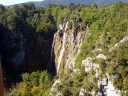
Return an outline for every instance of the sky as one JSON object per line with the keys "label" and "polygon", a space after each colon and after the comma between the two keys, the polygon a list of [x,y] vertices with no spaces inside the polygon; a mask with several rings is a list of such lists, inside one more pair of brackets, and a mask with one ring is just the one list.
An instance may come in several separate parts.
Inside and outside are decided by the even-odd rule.
{"label": "sky", "polygon": [[16,4],[27,2],[32,1],[44,1],[42,0],[0,0],[0,4],[5,5],[3,6]]}

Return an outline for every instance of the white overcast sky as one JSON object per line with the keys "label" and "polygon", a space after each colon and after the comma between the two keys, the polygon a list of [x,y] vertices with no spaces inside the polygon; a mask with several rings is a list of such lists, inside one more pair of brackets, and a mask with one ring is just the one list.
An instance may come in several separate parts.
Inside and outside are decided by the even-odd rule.
{"label": "white overcast sky", "polygon": [[0,4],[1,4],[5,6],[6,5],[10,5],[22,3],[32,1],[44,1],[42,0],[0,0]]}

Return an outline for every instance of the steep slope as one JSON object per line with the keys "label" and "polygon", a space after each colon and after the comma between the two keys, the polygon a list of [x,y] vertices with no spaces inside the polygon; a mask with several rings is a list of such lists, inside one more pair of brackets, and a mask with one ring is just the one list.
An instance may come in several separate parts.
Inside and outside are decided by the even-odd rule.
{"label": "steep slope", "polygon": [[[127,20],[128,22],[127,15],[128,17],[127,10],[127,4],[125,5],[121,5],[124,3],[118,3],[113,6],[109,7],[103,7],[106,9],[103,9],[106,15],[99,15],[100,19],[98,19],[90,25],[89,30],[90,31],[84,30],[84,35],[81,34],[82,31],[76,31],[77,33],[75,40],[78,42],[74,42],[72,46],[69,45],[73,43],[68,43],[68,38],[65,46],[69,46],[66,50],[62,60],[61,63],[59,79],[55,81],[54,86],[54,91],[52,87],[51,94],[51,96],[55,96],[53,94],[68,96],[74,95],[77,96],[112,96],[112,95],[117,96],[127,96],[128,92],[128,83],[127,79],[128,77],[127,71],[128,65],[128,34],[128,30],[126,26],[128,25]],[[73,48],[72,50],[73,45],[78,46],[79,42],[79,32],[83,37],[87,32],[86,38],[81,39],[85,42],[81,42],[82,46],[80,51],[76,58],[74,63],[74,67],[70,66],[72,58],[76,57],[72,54]],[[63,40],[61,44],[61,42],[63,35],[61,37],[57,37],[57,41],[56,39],[57,44],[55,43],[55,53],[56,54],[60,53],[60,51],[56,51],[57,50],[61,49],[63,42]],[[71,29],[69,28],[67,32],[67,33],[70,39],[69,41],[72,42],[72,35],[69,35],[70,33],[72,34],[72,27]],[[55,55],[55,58],[57,59],[59,55]],[[126,22],[122,23],[122,22],[125,18]],[[71,51],[66,51],[69,47]],[[88,29],[86,25],[83,26],[85,26],[87,30]],[[62,29],[63,33],[65,29],[65,26],[63,31]],[[68,64],[66,61],[69,60]],[[110,11],[111,9],[111,13],[109,13]],[[109,10],[109,12],[106,11]],[[125,13],[124,15],[122,14]],[[112,23],[109,22],[114,22]]]}
{"label": "steep slope", "polygon": [[[116,43],[114,46],[116,45],[117,49],[115,47],[111,52],[109,51],[104,53],[102,50],[98,50],[100,48],[94,49],[91,51],[94,53],[97,51],[98,51],[96,56],[93,55],[92,57],[90,54],[91,57],[88,56],[85,60],[82,60],[81,68],[79,69],[74,69],[78,67],[73,67],[72,66],[71,73],[68,73],[68,69],[67,72],[63,73],[63,69],[64,71],[66,66],[68,66],[70,70],[70,65],[67,65],[64,58],[61,64],[63,64],[60,72],[62,72],[61,74],[66,74],[66,77],[61,77],[60,75],[60,79],[56,80],[54,84],[53,85],[51,92],[51,96],[54,96],[53,93],[62,96],[62,94],[66,96],[67,96],[72,94],[74,87],[77,93],[80,89],[79,96],[85,96],[91,94],[89,95],[96,96],[110,96],[112,95],[117,96],[121,96],[121,90],[119,90],[118,86],[123,86],[121,85],[117,85],[117,81],[119,80],[121,74],[127,74],[127,72],[121,73],[123,70],[127,70],[128,65],[125,63],[126,68],[125,69],[122,64],[120,67],[118,65],[121,63],[119,59],[121,55],[121,57],[124,63],[127,56],[128,52],[125,51],[128,50],[128,37],[124,37],[123,39],[119,41],[118,46]],[[70,50],[67,55],[65,52],[65,57],[70,56],[72,57],[68,57],[68,59],[73,58],[72,51]],[[120,56],[116,58],[118,59],[111,58],[111,55],[109,54],[113,54],[115,56]],[[118,64],[113,65],[113,60],[110,61],[110,59],[114,59]],[[62,87],[59,91],[56,87],[58,86]],[[120,70],[119,73],[117,71],[115,72],[113,68],[117,68],[115,70]],[[61,90],[64,90],[69,93],[67,94]],[[91,32],[88,32],[87,39],[90,33]],[[122,93],[126,95],[128,93]],[[102,39],[100,35],[99,37],[101,39]],[[69,64],[72,62],[68,62],[68,64]],[[74,84],[77,82],[77,83],[75,86]],[[73,84],[73,89],[72,86],[72,82]],[[62,88],[67,88],[67,90],[65,89]],[[55,49],[56,51],[56,47],[55,45]],[[122,57],[122,54],[123,55],[125,56]],[[84,79],[83,80],[83,81],[80,80]],[[68,89],[69,87],[70,89],[70,90]],[[126,52],[125,54],[123,53]],[[62,63],[65,62],[64,64]],[[76,81],[79,80],[81,81]],[[57,58],[56,56],[55,58]],[[75,66],[75,64],[73,65]],[[123,69],[121,68],[123,67]],[[83,71],[84,69],[84,73]],[[121,51],[123,52],[120,52]]]}

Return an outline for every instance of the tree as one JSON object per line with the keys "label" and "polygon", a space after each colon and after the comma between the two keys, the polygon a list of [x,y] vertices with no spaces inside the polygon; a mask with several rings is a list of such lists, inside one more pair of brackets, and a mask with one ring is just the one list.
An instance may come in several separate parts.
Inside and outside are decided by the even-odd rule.
{"label": "tree", "polygon": [[21,15],[19,14],[20,12],[20,8],[18,4],[17,4],[13,6],[14,11],[17,15]]}
{"label": "tree", "polygon": [[97,4],[95,3],[90,6],[93,8],[97,8]]}
{"label": "tree", "polygon": [[0,4],[0,12],[4,12],[5,10],[5,6],[4,6]]}
{"label": "tree", "polygon": [[49,7],[45,12],[45,22],[47,23],[51,21],[52,22],[54,22],[53,16],[51,14],[51,9]]}
{"label": "tree", "polygon": [[74,11],[76,7],[76,5],[72,3],[69,3],[71,4],[67,7],[72,11]]}

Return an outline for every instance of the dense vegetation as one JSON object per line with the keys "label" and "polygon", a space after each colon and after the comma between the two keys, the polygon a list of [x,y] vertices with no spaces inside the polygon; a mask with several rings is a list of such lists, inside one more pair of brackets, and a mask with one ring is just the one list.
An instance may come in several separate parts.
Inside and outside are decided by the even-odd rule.
{"label": "dense vegetation", "polygon": [[[128,83],[127,79],[126,81],[128,71],[127,70],[128,66],[127,61],[128,63],[128,57],[126,50],[128,50],[128,45],[127,47],[128,42],[127,41],[122,44],[120,44],[118,48],[113,48],[119,41],[128,36],[128,27],[127,29],[128,24],[128,20],[127,15],[128,17],[127,11],[128,11],[127,7],[128,5],[120,2],[121,3],[118,3],[113,6],[106,6],[101,8],[95,9],[90,9],[90,10],[86,8],[83,10],[81,10],[87,13],[89,10],[89,12],[93,12],[92,15],[94,19],[89,23],[92,23],[89,29],[89,33],[82,46],[81,51],[79,55],[76,60],[76,68],[80,68],[82,71],[81,67],[81,63],[85,58],[90,57],[94,58],[95,57],[99,54],[104,54],[107,56],[107,60],[106,61],[102,60],[96,60],[93,62],[100,64],[102,74],[106,74],[110,74],[112,76],[117,76],[113,81],[116,88],[122,91],[122,95],[124,91],[125,92],[127,93],[128,88],[126,83]],[[93,78],[92,81],[98,79],[94,76],[96,75],[89,76],[88,74],[88,78]],[[96,49],[102,49],[102,51],[101,52],[97,51],[93,51]],[[89,85],[88,83],[88,86],[93,87],[93,85]],[[103,78],[103,75],[101,75],[101,77],[99,78]],[[113,49],[112,52],[109,50]],[[85,18],[87,18],[86,16]],[[108,62],[110,63],[107,63]]]}
{"label": "dense vegetation", "polygon": [[[82,59],[78,58],[78,62],[84,59],[88,56],[94,56],[98,55],[91,51],[94,49],[99,48],[103,49],[103,51],[104,53],[109,51],[109,49],[110,49],[124,37],[128,35],[128,31],[127,27],[128,25],[127,21],[128,23],[127,15],[128,17],[127,10],[128,12],[127,6],[128,5],[124,3],[124,4],[120,2],[121,3],[118,3],[113,6],[108,6],[96,9],[90,9],[90,10],[86,8],[83,10],[82,11],[81,15],[85,21],[85,22],[89,21],[89,23],[92,23],[89,29],[90,29],[90,34],[92,35],[88,35],[86,39],[84,41],[83,45],[81,49],[81,53],[79,54],[81,58]],[[86,16],[85,11],[86,13],[91,12],[92,14],[87,15]],[[102,39],[101,43],[100,41],[99,38],[100,39]],[[106,46],[107,43],[107,48]],[[94,54],[96,55],[91,55]],[[89,17],[86,17],[87,16]],[[101,35],[101,38],[100,37]]]}
{"label": "dense vegetation", "polygon": [[[81,49],[81,53],[77,56],[75,68],[80,69],[80,72],[75,73],[74,76],[70,76],[70,69],[67,75],[63,74],[60,78],[62,82],[58,87],[58,90],[65,96],[72,96],[70,95],[76,96],[82,87],[89,91],[95,91],[95,95],[99,91],[98,87],[93,85],[91,81],[93,81],[96,83],[97,79],[94,74],[94,69],[91,73],[87,74],[84,72],[84,68],[81,67],[82,60],[83,60],[89,56],[94,57],[100,53],[105,54],[107,58],[106,63],[103,59],[94,61],[100,64],[102,73],[107,73],[113,75],[113,76],[118,75],[118,77],[114,79],[114,86],[120,90],[121,90],[122,94],[128,93],[128,55],[128,42],[125,42],[113,51],[109,51],[112,47],[126,36],[128,36],[128,4],[120,2],[113,6],[109,5],[98,7],[95,3],[90,6],[78,5],[72,4],[72,3],[68,6],[55,5],[53,4],[45,8],[40,8],[36,7],[32,4],[27,4],[29,5],[24,4],[21,6],[16,5],[12,8],[6,8],[1,5],[0,8],[0,24],[1,28],[0,33],[0,46],[1,53],[7,50],[8,54],[13,53],[19,48],[13,48],[9,46],[10,42],[6,39],[10,39],[9,35],[13,31],[19,31],[21,38],[23,38],[25,43],[26,43],[39,35],[46,37],[52,37],[54,33],[57,29],[59,25],[63,22],[64,19],[71,20],[74,22],[79,21],[73,25],[77,28],[81,26],[85,31],[87,23],[89,26],[89,33],[85,39]],[[30,74],[27,73],[22,76],[23,80],[24,81],[20,82],[16,88],[13,88],[10,93],[7,94],[10,96],[46,96],[50,93],[50,89],[53,83],[51,77],[48,73],[44,72],[34,72]],[[92,51],[97,48],[101,48],[103,52]],[[84,94],[89,95],[88,92]],[[7,43],[3,42],[4,39]],[[103,78],[102,75],[101,73],[101,78]],[[101,37],[103,39],[100,41]],[[18,40],[16,38],[15,42]]]}
{"label": "dense vegetation", "polygon": [[[26,4],[30,3],[34,3],[36,7],[46,7],[50,4],[54,4],[58,5],[67,6],[71,4],[69,3],[77,4],[88,5],[89,6],[93,4],[94,3],[95,3],[99,6],[108,5],[108,4],[112,5],[120,1],[123,2],[128,2],[127,0],[43,0],[39,2],[27,2]],[[13,6],[12,4],[10,7]],[[22,5],[21,3],[20,5]]]}
{"label": "dense vegetation", "polygon": [[7,96],[47,96],[49,95],[52,84],[52,80],[51,77],[46,71],[42,72],[36,71],[38,72],[34,72],[31,74],[25,73],[27,74],[23,74],[22,79],[23,77],[23,82],[20,82],[16,88],[14,88],[10,94],[7,94]]}
{"label": "dense vegetation", "polygon": [[[36,39],[40,39],[40,37],[42,37],[52,41],[52,38],[55,31],[56,33],[56,23],[54,20],[52,15],[51,14],[51,8],[36,8],[34,4],[27,4],[29,5],[24,4],[21,6],[16,5],[12,8],[6,8],[5,6],[1,5],[0,6],[0,46],[0,54],[2,58],[2,66],[5,71],[5,73],[4,75],[6,79],[5,80],[7,87],[11,85],[13,81],[14,82],[17,82],[17,79],[20,80],[20,74],[18,73],[25,72],[26,72],[25,68],[23,67],[20,68],[20,70],[14,66],[12,60],[17,53],[21,50],[25,50],[27,52],[33,51],[32,46],[34,46],[34,43]],[[22,49],[20,48],[21,44],[21,42],[23,43],[23,47]],[[31,58],[36,58],[35,57],[33,52],[33,57],[31,55]],[[26,53],[29,54],[31,53]],[[43,66],[45,66],[44,64]],[[29,50],[30,49],[32,50]]]}
{"label": "dense vegetation", "polygon": [[[109,4],[114,4],[118,2],[119,2],[119,0],[103,0],[105,1],[101,0],[46,0],[42,1],[38,3],[35,4],[36,6],[41,7],[43,6],[44,7],[48,6],[50,4],[54,4],[61,5],[59,4],[66,6],[70,4],[71,3],[77,4],[90,5],[94,3],[95,3],[99,6],[101,6]],[[120,1],[125,2],[127,2],[127,0],[120,0]]]}

